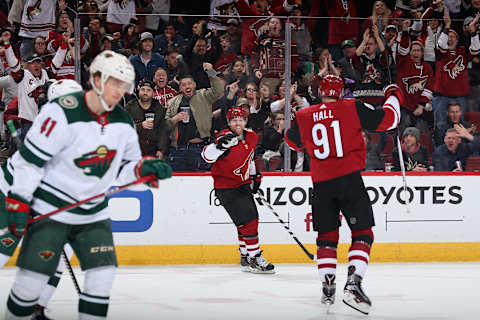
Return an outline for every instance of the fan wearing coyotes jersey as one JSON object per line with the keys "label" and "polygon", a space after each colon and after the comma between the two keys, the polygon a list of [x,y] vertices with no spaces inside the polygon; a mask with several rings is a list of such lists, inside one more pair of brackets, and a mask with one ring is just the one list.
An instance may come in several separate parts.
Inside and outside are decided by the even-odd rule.
{"label": "fan wearing coyotes jersey", "polygon": [[424,49],[423,42],[416,40],[412,42],[407,30],[402,32],[396,59],[398,73],[396,82],[402,89],[404,100],[401,110],[401,123],[399,126],[401,132],[407,127],[428,128],[434,125],[432,122],[429,127],[427,121],[428,117],[423,114],[427,111],[431,111],[431,106],[434,74],[431,67],[427,62],[423,61]]}
{"label": "fan wearing coyotes jersey", "polygon": [[436,58],[435,78],[433,88],[435,95],[432,102],[434,115],[434,121],[435,127],[443,125],[447,122],[447,109],[448,103],[452,100],[456,100],[460,105],[464,115],[466,111],[466,96],[470,94],[470,85],[468,73],[468,64],[474,57],[480,53],[480,37],[477,31],[478,17],[465,27],[470,34],[470,45],[468,49],[465,46],[459,45],[460,35],[451,27],[451,20],[447,10],[444,10],[444,21],[445,25],[438,39],[438,50]]}
{"label": "fan wearing coyotes jersey", "polygon": [[[74,79],[75,77],[74,45],[74,36],[68,31],[61,33],[54,31],[50,31],[47,40],[47,49],[50,53],[55,54],[51,66],[51,70],[57,80],[62,79]],[[83,35],[80,35],[80,51],[82,55],[86,53],[89,48],[89,44],[86,40]],[[62,15],[66,15],[66,13],[62,13]]]}
{"label": "fan wearing coyotes jersey", "polygon": [[216,195],[234,223],[237,227],[242,270],[257,273],[274,273],[274,266],[262,257],[259,246],[258,229],[258,212],[253,196],[259,189],[261,181],[261,174],[257,173],[253,159],[254,153],[258,140],[256,133],[250,129],[245,129],[247,118],[245,111],[239,107],[232,107],[227,114],[229,128],[219,133],[215,142],[206,146],[202,152],[203,159],[208,163],[213,163],[211,171],[214,182],[214,187]]}
{"label": "fan wearing coyotes jersey", "polygon": [[374,219],[372,208],[360,172],[365,167],[366,149],[362,137],[361,130],[385,131],[396,128],[400,120],[400,107],[402,96],[400,88],[396,85],[390,85],[385,90],[386,100],[381,108],[376,110],[370,105],[355,99],[339,99],[344,88],[342,79],[335,75],[328,75],[321,81],[320,90],[323,103],[305,108],[297,112],[295,119],[285,135],[285,142],[295,150],[305,149],[311,159],[310,163],[313,183],[312,209],[314,230],[318,232],[317,241],[317,255],[318,269],[323,286],[321,302],[328,306],[334,303],[336,286],[335,279],[340,222],[339,217],[340,210],[351,230],[352,240],[348,255],[349,262],[347,283],[344,288],[344,303],[365,314],[369,313],[371,302],[362,289],[361,282],[365,274],[374,237],[372,230]]}
{"label": "fan wearing coyotes jersey", "polygon": [[[31,224],[27,223],[29,215],[43,215],[92,196],[106,192],[115,181],[121,184],[132,182],[140,177],[152,175],[160,180],[171,176],[171,167],[161,160],[142,158],[137,135],[132,120],[126,111],[116,106],[126,92],[133,93],[135,75],[134,68],[124,56],[111,51],[105,51],[96,56],[90,66],[90,82],[92,89],[85,92],[81,91],[62,96],[44,105],[27,135],[23,144],[12,160],[15,170],[8,166],[4,176],[11,182],[5,202],[9,231],[19,238],[25,235],[17,263],[19,269],[8,299],[5,319],[26,319],[32,314],[42,291],[49,279],[55,273],[64,245],[69,242],[80,262],[81,267],[85,272],[85,281],[78,308],[80,319],[105,319],[108,311],[109,297],[117,263],[108,207],[108,200],[104,197],[58,213]],[[151,186],[158,186],[157,180],[150,180]]]}

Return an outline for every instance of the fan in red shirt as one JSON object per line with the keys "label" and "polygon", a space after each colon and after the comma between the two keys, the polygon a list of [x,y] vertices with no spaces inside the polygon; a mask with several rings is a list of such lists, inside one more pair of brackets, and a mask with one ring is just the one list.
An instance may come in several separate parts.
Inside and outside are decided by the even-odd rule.
{"label": "fan in red shirt", "polygon": [[407,31],[402,31],[398,48],[396,61],[397,71],[397,83],[402,89],[404,100],[401,110],[401,116],[402,120],[399,126],[399,131],[401,132],[408,127],[424,128],[425,130],[433,126],[433,114],[425,114],[431,110],[431,106],[434,75],[430,63],[423,61],[424,53],[424,46],[423,42],[416,40],[412,42],[410,37]]}
{"label": "fan in red shirt", "polygon": [[385,88],[386,100],[382,107],[376,110],[370,105],[355,99],[339,99],[344,88],[342,79],[335,75],[328,75],[321,81],[320,92],[323,103],[298,110],[292,125],[285,134],[285,140],[290,147],[296,150],[304,149],[309,153],[313,184],[312,210],[314,230],[318,232],[317,241],[317,256],[318,268],[323,286],[322,304],[330,305],[334,303],[335,291],[335,278],[340,221],[339,212],[341,211],[351,230],[352,242],[348,256],[349,260],[348,277],[344,290],[344,302],[351,307],[365,314],[369,312],[371,305],[370,298],[362,291],[361,282],[366,272],[371,247],[374,238],[372,230],[374,223],[373,211],[360,172],[365,167],[366,149],[361,132],[362,128],[375,131],[384,131],[396,128],[400,120],[400,105],[402,101],[402,94],[400,88],[394,84]]}
{"label": "fan in red shirt", "polygon": [[258,212],[253,196],[259,189],[261,181],[261,174],[256,172],[253,158],[258,139],[256,133],[250,129],[245,129],[247,118],[245,111],[239,107],[233,107],[228,111],[227,116],[229,128],[219,133],[215,142],[205,147],[202,153],[203,159],[208,163],[214,163],[211,171],[214,182],[215,193],[221,204],[226,210],[237,228],[241,258],[241,264],[243,271],[249,271],[255,273],[274,273],[274,266],[262,257],[258,237]]}
{"label": "fan in red shirt", "polygon": [[[271,7],[267,0],[255,0],[253,4],[249,6],[245,0],[235,0],[234,4],[240,16],[250,16],[242,19],[242,30],[241,53],[251,55],[255,53],[256,40],[263,34],[266,24],[272,15],[284,16],[288,14],[288,12],[292,10],[295,3],[295,0],[287,0],[282,3],[279,1],[275,1]],[[251,16],[259,16],[257,18],[252,18]]]}

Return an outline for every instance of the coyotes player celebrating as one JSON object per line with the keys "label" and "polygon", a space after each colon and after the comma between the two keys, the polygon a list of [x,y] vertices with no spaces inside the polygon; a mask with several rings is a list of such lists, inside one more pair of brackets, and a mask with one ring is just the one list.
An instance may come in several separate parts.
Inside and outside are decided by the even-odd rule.
{"label": "coyotes player celebrating", "polygon": [[386,100],[381,109],[375,110],[372,106],[355,99],[340,99],[344,86],[341,78],[335,75],[327,75],[321,83],[322,104],[311,106],[298,111],[290,129],[285,133],[285,140],[290,147],[296,150],[306,149],[310,156],[313,187],[312,209],[314,230],[318,232],[317,241],[317,256],[318,268],[323,287],[322,303],[329,305],[334,303],[336,286],[335,279],[340,220],[338,215],[341,210],[352,232],[352,242],[349,252],[348,280],[344,288],[344,303],[365,314],[369,313],[371,302],[362,289],[361,282],[366,272],[371,247],[374,238],[372,230],[374,223],[373,211],[360,172],[365,166],[366,149],[361,134],[361,129],[384,131],[392,129],[398,125],[400,119],[401,89],[396,85],[390,85],[385,90]]}
{"label": "coyotes player celebrating", "polygon": [[19,269],[8,299],[5,319],[24,319],[32,314],[42,291],[49,279],[55,273],[63,247],[67,242],[72,246],[85,273],[85,285],[79,301],[80,319],[105,319],[107,314],[111,289],[117,264],[108,208],[108,200],[104,198],[62,212],[28,226],[27,219],[31,211],[38,215],[42,215],[78,201],[106,191],[116,180],[121,184],[130,182],[141,176],[153,175],[160,179],[171,177],[171,168],[160,160],[142,158],[137,135],[132,118],[121,108],[116,106],[126,92],[133,93],[135,74],[134,69],[126,57],[111,51],[104,51],[95,58],[90,66],[90,82],[93,89],[85,92],[81,91],[62,96],[44,105],[26,137],[24,143],[16,154],[14,170],[8,170],[12,182],[5,200],[9,230],[17,237],[25,236],[17,263]]}
{"label": "coyotes player celebrating", "polygon": [[214,186],[216,195],[236,226],[237,228],[240,247],[242,270],[256,273],[274,273],[274,266],[263,258],[259,247],[258,230],[258,211],[252,195],[258,191],[261,181],[261,174],[257,173],[253,159],[255,149],[257,144],[258,138],[255,132],[246,128],[247,116],[241,107],[235,107],[228,110],[227,117],[229,128],[221,132],[217,137],[215,142],[205,147],[202,153],[203,159],[208,163],[214,163],[211,171],[214,182]]}

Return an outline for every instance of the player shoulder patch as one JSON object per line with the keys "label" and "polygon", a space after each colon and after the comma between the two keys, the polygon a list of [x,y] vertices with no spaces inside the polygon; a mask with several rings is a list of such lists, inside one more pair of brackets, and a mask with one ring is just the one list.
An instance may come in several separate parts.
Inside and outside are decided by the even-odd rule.
{"label": "player shoulder patch", "polygon": [[78,99],[75,96],[71,95],[67,95],[59,98],[58,101],[59,105],[67,109],[74,109],[78,107],[79,105]]}

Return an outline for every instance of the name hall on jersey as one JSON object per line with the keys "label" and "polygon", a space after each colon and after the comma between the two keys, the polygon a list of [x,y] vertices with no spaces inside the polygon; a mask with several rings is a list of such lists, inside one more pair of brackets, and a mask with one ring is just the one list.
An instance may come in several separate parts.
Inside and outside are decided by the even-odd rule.
{"label": "name hall on jersey", "polygon": [[312,114],[313,117],[313,121],[316,122],[322,120],[328,119],[332,119],[334,118],[331,113],[333,111],[331,110],[322,110],[317,112],[316,112]]}

